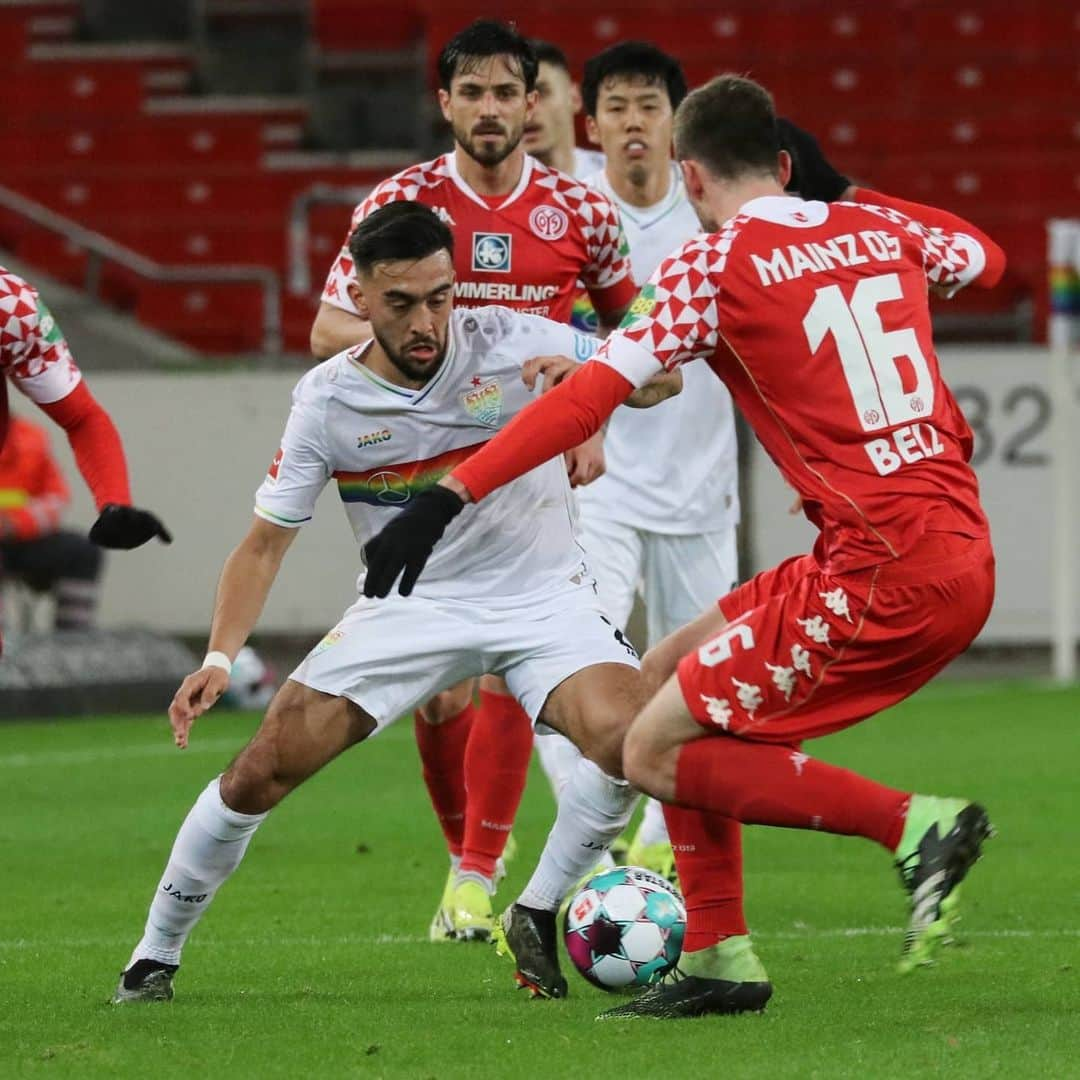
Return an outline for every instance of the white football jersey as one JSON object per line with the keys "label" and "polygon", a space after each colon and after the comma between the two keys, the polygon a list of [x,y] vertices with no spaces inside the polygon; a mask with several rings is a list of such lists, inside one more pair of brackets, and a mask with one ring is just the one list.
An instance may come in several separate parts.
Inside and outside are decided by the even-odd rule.
{"label": "white football jersey", "polygon": [[[718,531],[736,526],[739,518],[736,439],[733,408],[729,392],[706,364],[683,365],[683,393],[648,410],[618,409],[611,418],[605,438],[606,475],[577,491],[582,511],[648,531],[683,535]],[[633,278],[638,285],[646,283],[662,259],[702,230],[686,192],[679,167],[672,162],[672,179],[666,198],[646,209],[628,204],[616,195],[603,171],[584,181],[602,191],[618,208],[629,247]]]}
{"label": "white football jersey", "polygon": [[[447,354],[436,376],[415,392],[382,380],[362,362],[371,341],[339,354],[310,370],[294,388],[292,407],[280,449],[256,496],[255,513],[274,524],[295,528],[311,518],[318,494],[333,479],[358,543],[363,546],[417,493],[430,487],[488,441],[536,396],[521,380],[521,365],[533,356],[559,354],[585,360],[600,343],[560,323],[496,306],[452,312]],[[570,591],[594,588],[576,532],[576,513],[561,456],[529,472],[477,504],[469,504],[451,524],[426,565],[414,592],[428,598],[477,602],[496,608],[558,606]]]}
{"label": "white football jersey", "polygon": [[588,177],[602,170],[605,164],[605,155],[600,151],[575,146],[573,154],[573,162],[572,175],[580,179]]}

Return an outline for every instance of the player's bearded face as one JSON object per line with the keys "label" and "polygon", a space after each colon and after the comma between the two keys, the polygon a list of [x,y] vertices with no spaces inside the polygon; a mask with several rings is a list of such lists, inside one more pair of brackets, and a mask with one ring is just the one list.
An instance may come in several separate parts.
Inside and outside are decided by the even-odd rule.
{"label": "player's bearded face", "polygon": [[490,167],[498,165],[512,153],[520,143],[535,100],[535,92],[527,94],[520,72],[506,57],[493,57],[463,63],[453,78],[449,93],[440,90],[440,101],[444,117],[450,122],[455,142],[479,164]]}
{"label": "player's bearded face", "polygon": [[439,371],[447,351],[449,321],[452,309],[453,269],[449,252],[442,251],[419,260],[400,260],[377,264],[369,276],[361,280],[363,303],[357,310],[370,319],[373,335],[385,359],[373,355],[370,366],[379,373],[398,383],[422,386]]}

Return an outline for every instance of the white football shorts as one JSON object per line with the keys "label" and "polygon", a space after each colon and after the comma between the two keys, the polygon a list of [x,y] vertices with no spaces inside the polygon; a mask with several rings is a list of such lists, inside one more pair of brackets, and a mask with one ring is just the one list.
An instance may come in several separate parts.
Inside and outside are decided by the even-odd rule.
{"label": "white football shorts", "polygon": [[600,663],[620,663],[638,669],[638,656],[619,628],[605,617],[591,589],[570,595],[565,605],[532,609],[496,610],[473,603],[393,595],[385,600],[358,599],[289,677],[317,691],[348,698],[370,715],[382,729],[444,689],[488,672],[500,676],[535,723],[550,692],[568,677],[585,668]]}
{"label": "white football shorts", "polygon": [[616,625],[624,627],[630,616],[636,592],[641,592],[647,612],[648,646],[652,646],[705,611],[738,584],[736,532],[734,528],[694,535],[661,534],[582,512],[579,525],[581,541],[597,581],[601,604]]}

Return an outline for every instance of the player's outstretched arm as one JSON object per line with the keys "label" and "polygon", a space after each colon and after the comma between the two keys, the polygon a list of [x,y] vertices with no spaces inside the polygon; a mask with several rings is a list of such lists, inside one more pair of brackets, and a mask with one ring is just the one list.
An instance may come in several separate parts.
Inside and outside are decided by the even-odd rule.
{"label": "player's outstretched arm", "polygon": [[310,333],[310,348],[315,360],[324,360],[358,344],[365,342],[372,337],[370,322],[353,313],[323,301],[320,305]]}
{"label": "player's outstretched arm", "polygon": [[[533,357],[522,366],[522,378],[528,388],[532,391],[542,379],[540,393],[546,393],[562,382],[582,365],[564,355]],[[681,392],[683,385],[683,376],[680,368],[670,372],[662,371],[632,393],[623,404],[635,408],[649,408]]]}
{"label": "player's outstretched arm", "polygon": [[212,626],[208,646],[208,663],[185,678],[169,706],[169,717],[176,746],[186,748],[191,727],[195,720],[213,706],[229,686],[229,671],[225,664],[230,664],[249,636],[262,610],[285,553],[295,537],[297,530],[278,526],[256,516],[248,533],[226,560],[217,588]]}
{"label": "player's outstretched arm", "polygon": [[137,547],[156,537],[168,545],[173,537],[154,513],[132,507],[125,454],[119,434],[109,415],[95,399],[84,381],[80,381],[71,392],[57,401],[39,404],[40,408],[65,430],[79,469],[93,495],[100,514],[90,531],[90,540],[102,547],[127,550]]}

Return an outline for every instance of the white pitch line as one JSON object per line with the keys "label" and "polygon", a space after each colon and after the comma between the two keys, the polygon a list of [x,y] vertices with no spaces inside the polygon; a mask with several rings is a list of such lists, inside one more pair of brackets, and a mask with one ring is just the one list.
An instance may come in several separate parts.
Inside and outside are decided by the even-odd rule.
{"label": "white pitch line", "polygon": [[90,764],[102,761],[118,759],[162,756],[179,754],[190,755],[216,753],[239,748],[245,740],[242,736],[208,738],[204,739],[195,738],[183,752],[179,750],[170,742],[167,732],[162,731],[162,742],[121,746],[106,746],[76,750],[50,750],[37,753],[21,753],[0,755],[0,769],[46,766]]}
{"label": "white pitch line", "polygon": [[[199,939],[199,946],[215,949],[223,948],[270,949],[277,947],[319,948],[349,946],[390,946],[428,944],[427,936],[382,934],[378,935],[346,935],[335,937],[276,937]],[[63,938],[44,940],[0,939],[0,950],[62,949],[71,951],[88,948],[123,948],[131,945],[131,936],[122,938]],[[856,927],[793,931],[768,931],[754,932],[753,937],[769,940],[801,940],[817,938],[843,938],[869,936],[898,936],[905,928],[897,927]],[[1044,939],[1080,937],[1080,927],[1036,930],[1005,929],[995,930],[971,930],[959,932],[960,938],[999,940],[1020,939]]]}

